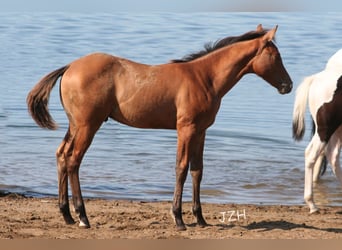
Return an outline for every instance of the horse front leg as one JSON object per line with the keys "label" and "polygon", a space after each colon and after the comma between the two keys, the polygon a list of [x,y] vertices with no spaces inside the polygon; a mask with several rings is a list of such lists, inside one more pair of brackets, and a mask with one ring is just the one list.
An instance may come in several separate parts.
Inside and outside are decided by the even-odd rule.
{"label": "horse front leg", "polygon": [[194,132],[192,126],[182,127],[177,129],[178,135],[177,155],[176,166],[176,180],[173,200],[172,209],[172,214],[176,224],[177,230],[181,231],[186,229],[184,222],[182,218],[182,196],[184,184],[186,179],[189,166],[189,160],[191,139],[192,139]]}
{"label": "horse front leg", "polygon": [[318,211],[318,209],[315,204],[314,202],[313,191],[313,169],[316,162],[318,158],[321,154],[326,144],[320,141],[320,140],[317,134],[315,134],[305,151],[305,182],[304,199],[308,206],[309,206],[310,212],[310,213],[314,213]]}
{"label": "horse front leg", "polygon": [[188,168],[188,163],[187,165],[177,164],[176,169],[176,181],[173,200],[172,209],[173,217],[175,221],[178,232],[179,231],[187,230],[186,229],[182,216],[182,194],[185,180],[186,180]]}
{"label": "horse front leg", "polygon": [[203,155],[205,135],[205,131],[198,136],[196,138],[193,143],[194,150],[192,156],[191,154],[190,163],[190,170],[192,178],[193,190],[193,207],[192,209],[193,213],[197,220],[197,224],[201,227],[203,227],[207,226],[207,224],[202,214],[202,209],[200,199],[200,184],[202,179],[203,171]]}

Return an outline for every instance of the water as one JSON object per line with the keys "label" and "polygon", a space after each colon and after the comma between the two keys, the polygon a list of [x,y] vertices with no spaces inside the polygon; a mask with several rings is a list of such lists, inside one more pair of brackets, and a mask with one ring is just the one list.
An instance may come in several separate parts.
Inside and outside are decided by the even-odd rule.
{"label": "water", "polygon": [[[149,64],[164,63],[171,59],[180,58],[186,54],[202,49],[204,43],[231,35],[239,35],[255,28],[259,22],[270,29],[278,23],[277,43],[285,65],[296,87],[304,77],[323,69],[329,57],[340,48],[342,39],[342,15],[334,13],[156,13],[137,14],[127,13],[104,14],[50,13],[1,13],[0,18],[0,73],[0,190],[36,196],[57,196],[57,177],[54,154],[67,128],[67,120],[59,101],[58,86],[52,91],[50,102],[50,111],[60,127],[58,131],[49,131],[38,128],[28,114],[25,101],[27,93],[42,76],[79,57],[92,52],[101,51]],[[272,87],[254,75],[247,75],[225,97],[215,123],[207,132],[204,160],[204,177],[202,183],[202,201],[222,203],[283,204],[303,204],[304,162],[303,153],[309,139],[309,130],[302,143],[294,143],[291,136],[291,124],[294,93],[282,96]],[[84,196],[114,199],[172,200],[175,175],[174,170],[176,146],[176,131],[158,130],[140,130],[121,125],[112,120],[102,125],[85,157],[80,171],[81,181]],[[316,191],[318,204],[340,205],[342,200],[342,193],[336,178],[329,169]],[[184,191],[184,200],[191,200],[191,179],[189,174]]]}

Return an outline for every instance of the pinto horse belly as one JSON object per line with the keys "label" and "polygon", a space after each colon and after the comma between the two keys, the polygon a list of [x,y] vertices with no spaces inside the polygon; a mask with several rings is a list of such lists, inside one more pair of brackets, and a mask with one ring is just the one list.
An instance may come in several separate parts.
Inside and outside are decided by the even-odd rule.
{"label": "pinto horse belly", "polygon": [[317,128],[319,136],[321,141],[328,142],[331,136],[342,123],[342,75],[337,82],[337,87],[332,98],[329,102],[324,103],[318,110],[316,115],[317,123],[318,128]]}

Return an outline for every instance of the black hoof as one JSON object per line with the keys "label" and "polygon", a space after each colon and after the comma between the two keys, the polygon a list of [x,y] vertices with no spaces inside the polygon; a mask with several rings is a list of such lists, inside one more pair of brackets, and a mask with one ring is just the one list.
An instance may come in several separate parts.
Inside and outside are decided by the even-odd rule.
{"label": "black hoof", "polygon": [[200,223],[198,221],[197,225],[201,228],[203,228],[208,226],[208,225],[205,221]]}
{"label": "black hoof", "polygon": [[202,228],[209,226],[208,225],[204,219],[202,215],[198,215],[200,216],[197,216],[197,225]]}
{"label": "black hoof", "polygon": [[67,225],[72,225],[76,223],[74,219],[72,218],[70,214],[68,215],[63,215],[64,220]]}
{"label": "black hoof", "polygon": [[197,225],[202,228],[207,227],[205,226],[209,226],[208,225],[205,220],[202,214],[202,210],[201,206],[194,206],[192,212],[193,210],[193,215],[196,217],[197,221]]}
{"label": "black hoof", "polygon": [[70,212],[69,205],[67,204],[63,204],[65,205],[60,205],[60,211],[66,224],[68,225],[72,225],[75,224],[75,220],[72,217]]}
{"label": "black hoof", "polygon": [[185,231],[186,229],[185,225],[182,218],[181,210],[172,208],[170,212],[171,212],[171,215],[174,220],[174,221],[176,225],[176,230],[179,231]]}
{"label": "black hoof", "polygon": [[65,223],[68,225],[74,225],[76,222],[71,218],[69,219],[65,219]]}
{"label": "black hoof", "polygon": [[186,227],[183,223],[183,225],[177,225],[176,228],[177,231],[186,231]]}

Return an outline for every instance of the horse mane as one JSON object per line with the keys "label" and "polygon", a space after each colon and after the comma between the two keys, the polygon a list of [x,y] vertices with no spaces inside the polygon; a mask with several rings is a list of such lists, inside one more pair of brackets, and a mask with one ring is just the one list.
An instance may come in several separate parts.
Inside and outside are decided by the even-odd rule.
{"label": "horse mane", "polygon": [[180,59],[177,59],[171,60],[171,63],[177,63],[188,62],[204,56],[210,53],[219,49],[233,44],[239,42],[246,41],[258,38],[264,35],[269,31],[267,30],[262,30],[260,31],[251,31],[239,36],[232,36],[228,37],[218,40],[215,42],[211,42],[207,43],[204,45],[204,49],[198,52],[189,54]]}

